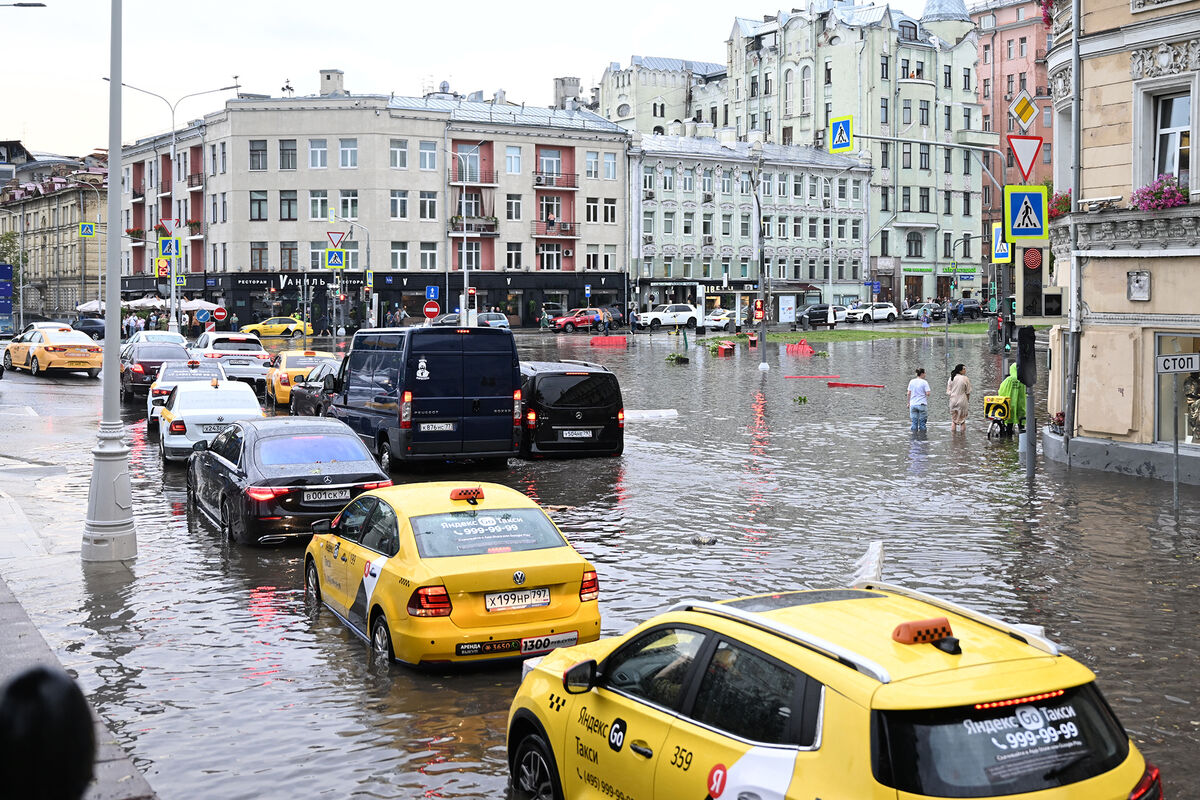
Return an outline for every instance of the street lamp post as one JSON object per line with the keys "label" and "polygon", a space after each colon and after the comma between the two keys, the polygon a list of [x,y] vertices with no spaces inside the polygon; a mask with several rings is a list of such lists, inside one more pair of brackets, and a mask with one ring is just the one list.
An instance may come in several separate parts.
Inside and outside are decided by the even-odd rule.
{"label": "street lamp post", "polygon": [[[188,94],[171,103],[165,96],[122,82],[123,87],[161,99],[169,108],[171,120],[171,147],[170,151],[171,165],[170,195],[171,213],[177,214],[175,194],[175,186],[178,177],[176,174],[177,166],[175,113],[178,106],[183,100],[193,97],[237,88],[237,84]],[[173,260],[173,268],[171,272],[168,324],[170,332],[178,332],[179,326],[177,311],[177,291],[175,281],[175,274],[179,256],[177,252]],[[176,218],[174,228],[167,234],[173,236],[181,221]]]}
{"label": "street lamp post", "polygon": [[828,306],[827,320],[831,328],[836,324],[836,313],[834,308],[833,289],[834,249],[833,243],[836,221],[832,213],[837,210],[835,193],[833,181],[856,167],[856,165],[844,168],[832,176],[822,175],[829,191],[830,229],[830,234],[828,238],[829,250],[829,261],[827,270]]}
{"label": "street lamp post", "polygon": [[462,227],[459,250],[460,266],[464,281],[463,296],[460,313],[460,325],[467,326],[471,325],[470,312],[469,271],[466,264],[466,181],[463,172],[468,163],[461,160],[473,155],[479,156],[482,141],[475,145],[474,151],[465,153],[454,150],[450,151],[459,161],[459,182],[463,184],[460,188],[459,216]]}
{"label": "street lamp post", "polygon": [[[364,231],[366,238],[366,272],[371,271],[371,241],[369,228],[366,226],[347,218],[339,216],[330,211],[329,217],[331,222],[343,222],[349,225],[351,229],[358,228]],[[345,311],[344,304],[339,306],[342,326],[345,326]],[[342,279],[339,275],[339,290],[346,288]],[[339,291],[339,294],[345,293],[348,298],[348,291]]]}

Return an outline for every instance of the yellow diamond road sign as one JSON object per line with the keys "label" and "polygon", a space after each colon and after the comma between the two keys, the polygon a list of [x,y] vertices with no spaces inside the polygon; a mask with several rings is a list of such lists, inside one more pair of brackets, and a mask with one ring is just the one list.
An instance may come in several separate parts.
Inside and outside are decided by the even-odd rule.
{"label": "yellow diamond road sign", "polygon": [[1013,101],[1009,108],[1009,112],[1017,121],[1023,131],[1028,130],[1037,115],[1038,110],[1032,98],[1026,90],[1022,90]]}

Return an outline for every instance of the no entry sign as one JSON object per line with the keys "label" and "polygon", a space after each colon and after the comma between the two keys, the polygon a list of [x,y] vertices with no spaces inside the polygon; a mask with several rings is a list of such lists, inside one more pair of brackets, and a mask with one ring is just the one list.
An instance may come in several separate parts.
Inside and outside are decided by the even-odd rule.
{"label": "no entry sign", "polygon": [[218,321],[224,321],[228,316],[228,310],[224,307],[218,307],[212,310],[212,318]]}
{"label": "no entry sign", "polygon": [[423,313],[427,318],[432,319],[440,313],[440,306],[436,301],[430,300],[423,306]]}

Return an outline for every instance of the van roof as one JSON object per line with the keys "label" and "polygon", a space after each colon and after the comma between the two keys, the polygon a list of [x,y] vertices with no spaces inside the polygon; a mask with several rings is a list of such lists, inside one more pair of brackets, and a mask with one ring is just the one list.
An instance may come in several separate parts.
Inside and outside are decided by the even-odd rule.
{"label": "van roof", "polygon": [[488,335],[512,335],[508,329],[479,326],[469,326],[461,328],[446,325],[438,326],[415,325],[403,327],[384,327],[359,329],[354,333],[355,338],[365,335],[387,333],[410,333],[433,332],[444,334],[451,330],[458,330],[467,331],[475,335],[483,334]]}

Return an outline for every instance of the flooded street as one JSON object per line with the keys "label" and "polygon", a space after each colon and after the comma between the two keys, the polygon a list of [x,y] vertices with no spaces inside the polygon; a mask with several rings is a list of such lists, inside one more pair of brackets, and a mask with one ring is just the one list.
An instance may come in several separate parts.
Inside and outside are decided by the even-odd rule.
{"label": "flooded street", "polygon": [[[589,360],[607,365],[619,376],[627,411],[676,410],[679,415],[629,421],[622,458],[512,463],[508,471],[421,470],[396,480],[455,479],[505,482],[545,505],[577,549],[599,567],[604,633],[615,635],[685,596],[712,599],[776,589],[843,585],[871,541],[886,541],[885,580],[938,594],[1011,620],[1037,624],[1099,675],[1100,686],[1147,758],[1162,767],[1168,796],[1181,797],[1200,781],[1200,697],[1194,680],[1200,669],[1200,491],[1182,486],[1179,518],[1171,510],[1171,484],[1067,469],[1039,459],[1037,479],[1028,485],[1013,442],[988,442],[980,409],[1002,378],[1001,356],[988,354],[984,336],[817,344],[829,357],[789,357],[778,344],[767,349],[770,372],[757,370],[757,351],[719,360],[693,344],[688,365],[669,365],[664,358],[682,343],[664,334],[637,337],[629,350],[590,348],[587,336],[517,334],[522,358]],[[183,469],[162,470],[138,405],[122,409],[129,431],[139,556],[131,565],[80,566],[77,529],[61,533],[67,546],[31,560],[0,562],[6,580],[66,667],[72,671],[161,797],[501,797],[506,783],[504,730],[520,667],[445,674],[370,669],[367,647],[328,611],[310,617],[303,601],[300,544],[271,549],[232,546],[186,505]],[[54,527],[57,503],[76,508],[86,501],[100,400],[99,381],[70,377],[37,380],[10,372],[0,387],[3,456],[31,466],[0,471],[0,487],[16,497],[37,497],[34,524]],[[963,362],[974,385],[968,433],[951,434],[943,388],[949,367]],[[926,367],[933,392],[928,436],[909,434],[905,386],[917,366]],[[787,376],[837,373],[842,381],[886,385],[885,389],[827,387],[825,381]]]}

